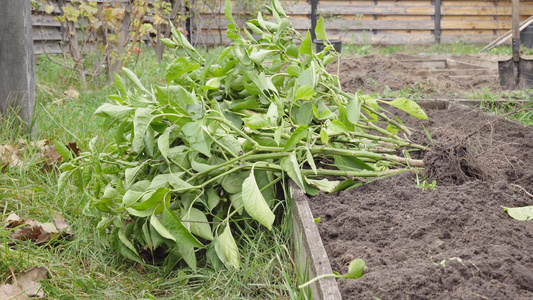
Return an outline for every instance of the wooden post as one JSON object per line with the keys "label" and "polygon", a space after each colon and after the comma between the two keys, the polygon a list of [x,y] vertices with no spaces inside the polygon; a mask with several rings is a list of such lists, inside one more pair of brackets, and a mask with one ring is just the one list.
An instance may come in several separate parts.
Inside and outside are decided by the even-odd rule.
{"label": "wooden post", "polygon": [[312,40],[313,41],[317,40],[316,39],[315,30],[317,23],[317,14],[318,4],[318,0],[310,0],[311,6],[311,16],[310,14],[311,22],[311,28],[310,32]]}
{"label": "wooden post", "polygon": [[30,1],[14,0],[3,0],[0,12],[0,111],[1,115],[15,111],[27,125],[31,125],[35,100],[35,69],[32,33],[31,8]]}
{"label": "wooden post", "polygon": [[441,12],[441,4],[442,0],[435,0],[434,3],[435,10],[434,14],[435,30],[434,28],[435,42],[437,43],[441,43],[441,19],[442,21]]}

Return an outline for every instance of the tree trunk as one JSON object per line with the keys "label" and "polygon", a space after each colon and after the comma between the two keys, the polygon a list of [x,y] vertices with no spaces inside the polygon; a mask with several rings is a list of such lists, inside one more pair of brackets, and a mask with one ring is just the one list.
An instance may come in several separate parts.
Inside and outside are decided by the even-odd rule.
{"label": "tree trunk", "polygon": [[35,71],[34,54],[32,32],[31,9],[30,1],[12,0],[3,0],[0,12],[0,111],[2,115],[17,112],[23,121],[28,125],[32,124],[32,120],[35,100]]}

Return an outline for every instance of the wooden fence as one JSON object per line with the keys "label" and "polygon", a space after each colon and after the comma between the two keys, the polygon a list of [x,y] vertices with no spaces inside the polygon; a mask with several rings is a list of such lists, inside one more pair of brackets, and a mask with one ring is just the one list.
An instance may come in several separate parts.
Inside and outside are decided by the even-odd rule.
{"label": "wooden fence", "polygon": [[[360,1],[350,0],[282,0],[286,12],[290,14],[291,20],[295,28],[302,32],[312,28],[318,16],[325,17],[329,37],[359,44],[403,44],[446,43],[458,41],[485,43],[492,41],[511,28],[511,0],[479,1],[437,0],[364,0]],[[212,45],[225,44],[229,42],[225,35],[227,22],[223,14],[224,0],[195,0],[190,7],[192,18],[190,24],[190,38],[194,44]],[[64,38],[59,22],[53,19],[53,15],[46,15],[43,7],[33,13],[35,53],[57,53],[61,52],[59,44]],[[242,23],[250,16],[249,12],[258,7],[244,7],[245,1],[234,1],[234,13]],[[533,14],[533,0],[521,1],[521,18],[526,19]],[[89,0],[100,2],[126,2],[129,0]],[[55,3],[54,14],[59,14],[60,10]],[[181,3],[185,0],[173,0]]]}

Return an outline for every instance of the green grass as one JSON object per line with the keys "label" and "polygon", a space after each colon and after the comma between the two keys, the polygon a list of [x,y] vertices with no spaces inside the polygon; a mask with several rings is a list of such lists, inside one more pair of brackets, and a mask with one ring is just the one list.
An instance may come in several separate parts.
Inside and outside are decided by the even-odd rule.
{"label": "green grass", "polygon": [[[39,150],[34,147],[27,147],[20,155],[24,163],[21,168],[5,168],[0,171],[0,217],[3,221],[12,212],[23,218],[31,218],[41,222],[51,222],[53,212],[62,212],[74,231],[73,237],[66,240],[54,240],[42,245],[19,241],[12,245],[5,228],[0,228],[0,277],[5,283],[11,275],[35,266],[43,266],[49,270],[49,279],[42,283],[48,299],[300,299],[304,296],[298,291],[295,266],[292,261],[289,218],[291,209],[285,209],[279,218],[280,222],[271,232],[242,224],[236,230],[252,232],[249,236],[242,235],[238,241],[241,251],[241,269],[237,271],[228,269],[216,270],[201,267],[194,273],[180,267],[167,274],[160,267],[133,263],[122,258],[111,247],[107,232],[96,227],[100,219],[84,214],[84,209],[89,200],[87,196],[70,186],[56,196],[59,171],[41,172],[41,162],[34,159]],[[100,85],[87,88],[81,86],[75,73],[41,58],[36,65],[37,92],[35,113],[38,126],[34,136],[37,140],[52,139],[64,143],[76,141],[83,152],[90,140],[97,135],[100,146],[114,133],[104,129],[102,119],[91,114],[106,100],[106,96],[114,93],[114,87],[103,78]],[[154,84],[161,84],[165,66],[156,64],[153,51],[147,51],[128,67],[138,72],[141,81]],[[17,127],[17,117],[12,114],[4,117],[0,131],[0,144],[17,144],[19,139],[30,141],[32,136]],[[77,90],[80,94],[79,99],[67,98],[63,92],[70,89]],[[199,266],[206,263],[199,260]],[[221,49],[213,49],[216,54]]]}
{"label": "green grass", "polygon": [[[347,43],[342,45],[342,54],[345,56],[351,56],[374,55],[389,56],[393,53],[400,53],[413,55],[436,54],[478,54],[479,52],[486,44],[475,44],[460,42],[456,42],[454,43],[432,44],[427,44],[419,45],[415,44],[399,45],[376,45]],[[512,55],[511,45],[505,44],[494,48],[486,52],[490,54],[507,55]],[[522,46],[520,51],[524,54],[533,54],[533,50]]]}

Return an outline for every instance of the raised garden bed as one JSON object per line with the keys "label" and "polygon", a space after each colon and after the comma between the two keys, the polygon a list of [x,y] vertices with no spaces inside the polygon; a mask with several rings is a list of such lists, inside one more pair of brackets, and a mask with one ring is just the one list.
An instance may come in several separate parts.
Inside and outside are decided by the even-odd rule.
{"label": "raised garden bed", "polygon": [[[524,190],[533,192],[533,130],[529,127],[459,105],[452,105],[448,110],[428,110],[429,121],[424,121],[424,126],[429,130],[435,143],[430,151],[424,155],[428,184],[423,188],[416,184],[424,180],[424,174],[406,173],[375,181],[358,188],[332,195],[320,194],[308,201],[314,218],[321,218],[317,225],[333,270],[345,272],[350,261],[359,257],[365,259],[368,267],[363,278],[356,280],[339,280],[338,285],[343,299],[532,299],[533,292],[533,222],[514,220],[500,206],[515,207],[531,205],[533,200]],[[414,120],[409,125],[419,130],[412,135],[418,143],[429,142],[422,128]],[[314,287],[317,291],[321,288],[335,289],[330,281]]]}

